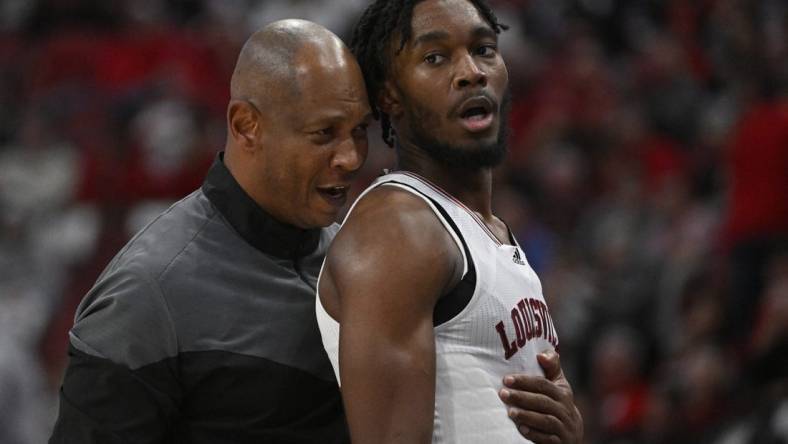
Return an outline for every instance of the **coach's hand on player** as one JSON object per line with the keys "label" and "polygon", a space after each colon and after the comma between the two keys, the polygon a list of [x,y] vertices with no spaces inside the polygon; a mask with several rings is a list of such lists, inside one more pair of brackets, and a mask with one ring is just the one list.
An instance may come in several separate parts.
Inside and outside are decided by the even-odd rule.
{"label": "coach's hand on player", "polygon": [[537,444],[578,444],[582,442],[583,434],[583,423],[581,415],[574,403],[573,391],[561,368],[559,355],[554,350],[537,355],[537,359],[545,373],[545,377],[529,376],[522,374],[509,375],[504,378],[504,387],[499,393],[500,397],[508,406],[510,418],[514,421],[522,435]]}

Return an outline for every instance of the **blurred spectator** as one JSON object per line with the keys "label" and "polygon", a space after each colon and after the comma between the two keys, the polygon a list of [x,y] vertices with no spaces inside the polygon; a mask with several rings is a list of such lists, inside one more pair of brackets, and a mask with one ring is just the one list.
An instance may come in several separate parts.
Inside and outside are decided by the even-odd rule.
{"label": "blurred spectator", "polygon": [[726,241],[731,249],[731,298],[729,302],[729,334],[736,337],[742,332],[751,330],[756,308],[765,287],[764,274],[768,263],[779,248],[785,249],[788,244],[788,124],[788,101],[769,98],[756,102],[745,112],[732,139],[728,163],[730,193],[726,217]]}
{"label": "blurred spectator", "polygon": [[649,395],[649,386],[642,372],[645,356],[637,334],[621,326],[612,326],[598,336],[592,347],[591,368],[591,397],[597,401],[598,414],[589,419],[598,421],[587,424],[604,443],[635,438],[644,421]]}

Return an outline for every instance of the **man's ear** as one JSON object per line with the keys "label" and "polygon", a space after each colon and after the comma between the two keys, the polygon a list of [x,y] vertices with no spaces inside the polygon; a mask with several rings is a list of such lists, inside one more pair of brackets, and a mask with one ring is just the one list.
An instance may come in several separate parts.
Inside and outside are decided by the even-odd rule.
{"label": "man's ear", "polygon": [[401,97],[398,89],[391,80],[386,80],[378,96],[379,109],[391,117],[389,118],[396,119],[401,115],[403,111],[400,98]]}
{"label": "man's ear", "polygon": [[229,136],[235,141],[237,145],[244,149],[254,150],[258,142],[262,122],[260,112],[249,102],[245,100],[240,100],[232,99],[229,104],[227,114]]}

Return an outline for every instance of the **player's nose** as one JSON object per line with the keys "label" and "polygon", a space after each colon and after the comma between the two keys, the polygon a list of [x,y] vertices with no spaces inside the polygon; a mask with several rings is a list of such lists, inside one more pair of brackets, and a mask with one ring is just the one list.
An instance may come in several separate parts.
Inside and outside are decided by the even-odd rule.
{"label": "player's nose", "polygon": [[460,89],[472,86],[485,86],[487,82],[487,75],[476,62],[471,54],[467,54],[458,59],[455,71],[455,77],[453,83],[455,88]]}

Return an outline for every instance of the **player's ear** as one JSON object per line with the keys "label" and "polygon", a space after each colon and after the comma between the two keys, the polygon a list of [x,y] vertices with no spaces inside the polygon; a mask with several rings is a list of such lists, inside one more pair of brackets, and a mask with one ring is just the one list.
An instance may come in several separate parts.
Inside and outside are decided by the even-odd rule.
{"label": "player's ear", "polygon": [[378,95],[377,102],[381,111],[389,115],[394,120],[402,114],[402,107],[399,92],[391,80],[386,80]]}
{"label": "player's ear", "polygon": [[233,99],[230,102],[227,113],[228,127],[229,134],[236,144],[244,149],[253,150],[257,145],[261,129],[262,117],[260,113],[254,105],[250,101]]}

